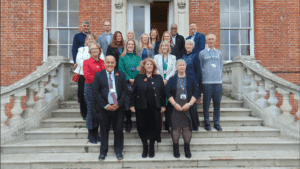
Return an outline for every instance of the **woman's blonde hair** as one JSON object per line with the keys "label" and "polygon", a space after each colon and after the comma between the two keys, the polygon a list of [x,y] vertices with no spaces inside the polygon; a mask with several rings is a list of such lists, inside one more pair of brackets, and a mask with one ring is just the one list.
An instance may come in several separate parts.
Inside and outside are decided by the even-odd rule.
{"label": "woman's blonde hair", "polygon": [[86,35],[85,42],[85,44],[83,45],[88,46],[87,41],[88,37],[92,37],[96,42],[96,38],[95,35],[91,34],[87,34],[89,35]]}
{"label": "woman's blonde hair", "polygon": [[172,34],[170,32],[166,31],[165,31],[162,36],[162,41],[165,41],[164,36],[165,34],[169,34],[170,38],[170,43],[172,47],[174,46],[173,37],[172,39]]}
{"label": "woman's blonde hair", "polygon": [[157,65],[154,60],[155,59],[150,58],[146,58],[146,59],[140,62],[140,64],[137,69],[138,70],[140,74],[144,74],[146,73],[145,66],[146,62],[151,62],[153,65],[153,69],[152,74],[157,75],[158,75],[157,70],[158,69]]}
{"label": "woman's blonde hair", "polygon": [[90,43],[89,46],[89,53],[91,53],[91,47],[92,45],[96,45],[99,49],[100,53],[99,51],[99,56],[100,56],[102,51],[101,46],[97,43]]}
{"label": "woman's blonde hair", "polygon": [[137,52],[135,40],[131,40],[127,40],[126,44],[125,44],[123,53],[120,55],[124,57],[128,52],[127,47],[128,43],[131,41],[134,43],[134,48],[133,52],[136,56],[137,54]]}
{"label": "woman's blonde hair", "polygon": [[140,38],[140,45],[139,45],[142,50],[142,43],[143,45],[142,40],[143,36],[146,35],[148,39],[147,46],[147,48],[151,50],[152,48],[153,50],[153,46],[151,44],[149,35],[145,33],[143,33]]}
{"label": "woman's blonde hair", "polygon": [[172,50],[170,46],[170,43],[166,41],[162,41],[160,44],[159,50],[159,54],[160,54],[164,53],[162,51],[162,44],[167,44],[168,48],[168,54],[170,54]]}

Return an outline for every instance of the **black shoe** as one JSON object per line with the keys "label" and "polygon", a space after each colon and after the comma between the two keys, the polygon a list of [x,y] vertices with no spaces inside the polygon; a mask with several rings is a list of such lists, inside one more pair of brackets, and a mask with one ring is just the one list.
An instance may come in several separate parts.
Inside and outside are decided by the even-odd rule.
{"label": "black shoe", "polygon": [[149,153],[149,158],[153,158],[155,155],[154,145],[155,141],[151,141],[150,139]]}
{"label": "black shoe", "polygon": [[100,154],[99,158],[97,159],[101,160],[104,160],[106,156],[105,154]]}
{"label": "black shoe", "polygon": [[118,160],[122,160],[123,158],[123,157],[122,153],[116,153],[116,156]]}
{"label": "black shoe", "polygon": [[210,124],[205,124],[205,130],[207,131],[211,131],[211,129]]}
{"label": "black shoe", "polygon": [[190,144],[188,143],[184,143],[184,147],[185,157],[187,158],[191,158],[192,154],[191,156],[190,148]]}
{"label": "black shoe", "polygon": [[97,140],[93,139],[93,138],[89,133],[88,138],[89,142],[93,144],[97,144]]}
{"label": "black shoe", "polygon": [[180,157],[179,148],[179,144],[177,143],[173,143],[173,154],[175,158],[179,158]]}
{"label": "black shoe", "polygon": [[220,125],[218,124],[214,124],[214,128],[218,131],[222,131],[222,129]]}

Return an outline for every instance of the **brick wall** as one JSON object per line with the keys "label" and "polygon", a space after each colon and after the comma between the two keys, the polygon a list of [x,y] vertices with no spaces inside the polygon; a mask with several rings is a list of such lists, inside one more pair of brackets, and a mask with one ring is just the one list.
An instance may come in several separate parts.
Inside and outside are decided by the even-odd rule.
{"label": "brick wall", "polygon": [[104,33],[104,28],[103,26],[105,21],[111,21],[111,0],[88,0],[90,1],[84,0],[79,0],[79,31],[83,30],[82,29],[82,22],[85,21],[90,21],[91,25],[90,31],[95,35],[98,36]]}
{"label": "brick wall", "polygon": [[275,74],[295,84],[300,84],[300,28],[299,24],[300,10],[300,2],[297,0],[286,1],[268,0],[255,0],[254,6],[255,46],[255,55],[256,59],[261,61],[261,64],[269,70],[273,72],[284,72],[282,73]]}
{"label": "brick wall", "polygon": [[16,82],[25,77],[31,73],[36,70],[36,66],[40,65],[43,58],[43,5],[43,1],[37,0],[1,0],[1,86],[5,86],[10,85]]}
{"label": "brick wall", "polygon": [[214,33],[217,37],[216,48],[220,50],[220,5],[219,0],[189,0],[189,21],[191,22],[195,22],[197,25],[197,31],[202,33],[206,35],[210,33]]}

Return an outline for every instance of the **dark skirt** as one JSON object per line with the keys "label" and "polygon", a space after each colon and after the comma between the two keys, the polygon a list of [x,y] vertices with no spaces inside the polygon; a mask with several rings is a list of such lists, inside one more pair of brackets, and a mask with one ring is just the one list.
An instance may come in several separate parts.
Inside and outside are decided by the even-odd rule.
{"label": "dark skirt", "polygon": [[130,110],[130,100],[132,93],[133,88],[132,87],[130,84],[131,83],[127,83],[128,92],[125,99],[125,111],[128,110]]}
{"label": "dark skirt", "polygon": [[87,106],[87,113],[86,122],[86,126],[89,130],[98,127],[100,125],[100,121],[99,114],[97,112],[96,105],[96,101],[94,96],[94,92],[92,86],[94,84],[85,84],[84,91],[84,96]]}
{"label": "dark skirt", "polygon": [[80,112],[83,119],[86,119],[87,113],[87,107],[84,97],[84,92],[85,80],[84,75],[80,75],[78,83],[78,103],[80,103]]}

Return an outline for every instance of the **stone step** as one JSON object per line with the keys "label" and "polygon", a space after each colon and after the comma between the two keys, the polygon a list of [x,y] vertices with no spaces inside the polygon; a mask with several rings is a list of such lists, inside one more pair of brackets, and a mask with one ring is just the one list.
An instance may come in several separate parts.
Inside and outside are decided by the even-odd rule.
{"label": "stone step", "polygon": [[[221,103],[221,108],[233,108],[242,107],[243,105],[243,101],[231,100],[222,100]],[[75,101],[71,101],[61,102],[60,104],[60,108],[63,109],[79,109],[80,107],[78,102],[77,100]],[[197,107],[202,109],[203,107],[203,103],[201,102]],[[213,108],[213,104],[211,101],[210,108]]]}
{"label": "stone step", "polygon": [[[225,117],[232,116],[232,117],[239,116],[249,116],[251,113],[251,109],[243,108],[221,108],[220,111],[220,115],[221,117]],[[64,118],[71,117],[69,118],[81,117],[80,110],[81,109],[59,109],[52,112],[52,117],[57,118]],[[203,110],[199,108],[198,109],[198,113],[199,117],[203,117]],[[214,115],[213,114],[213,110],[212,107],[209,111],[210,116]],[[132,113],[133,118],[135,115],[135,113]]]}
{"label": "stone step", "polygon": [[174,158],[172,152],[162,152],[156,153],[154,158],[141,158],[141,153],[131,152],[123,152],[124,157],[123,160],[117,160],[114,152],[109,152],[104,161],[98,161],[99,153],[51,153],[29,154],[1,154],[1,169],[20,169],[55,168],[101,168],[110,169],[119,168],[133,168],[144,169],[181,167],[182,168],[191,168],[196,167],[200,168],[205,167],[261,167],[299,167],[300,163],[299,153],[298,149],[293,151],[206,151],[205,153],[201,152],[192,152],[192,157],[189,159],[185,158],[184,154],[181,150],[181,154],[180,158]]}
{"label": "stone step", "polygon": [[[280,130],[262,126],[229,126],[231,127],[224,126],[222,131],[217,131],[213,127],[211,131],[206,131],[203,127],[199,127],[199,131],[193,131],[193,138],[218,138],[241,137],[278,137]],[[86,139],[88,132],[86,128],[41,128],[39,129],[25,132],[25,139],[34,139],[38,140],[49,139]],[[133,129],[129,134],[124,131],[124,135],[125,139],[139,138],[138,134],[136,129]],[[170,134],[164,129],[161,134],[161,138],[171,138]],[[113,131],[110,131],[110,138],[113,138]]]}
{"label": "stone step", "polygon": [[[192,151],[262,151],[276,151],[283,150],[281,151],[299,150],[299,141],[295,140],[288,139],[275,137],[262,137],[252,138],[250,137],[240,138],[192,138],[190,143]],[[92,153],[96,153],[100,152],[100,142],[96,144],[87,143],[87,139],[58,139],[54,140],[25,140],[21,142],[3,145],[1,146],[2,150],[2,153],[7,154],[44,153],[83,153],[87,152]],[[124,139],[124,152],[142,152],[142,144],[140,139]],[[165,138],[155,146],[156,152],[173,152],[173,143],[171,138]],[[112,137],[109,141],[109,151],[112,152],[114,151],[113,145],[114,141]],[[183,150],[183,139],[180,139],[180,150],[184,151]]]}
{"label": "stone step", "polygon": [[[51,118],[46,120],[42,120],[42,127],[49,128],[69,128],[82,126],[82,127],[86,126],[86,121],[81,118]],[[263,119],[253,117],[249,117],[245,116],[247,117],[220,117],[220,125],[223,126],[260,126],[263,121]],[[204,119],[203,117],[199,117],[200,123],[200,127],[204,127]],[[136,127],[136,117],[132,117],[132,122],[133,127]],[[214,123],[213,122],[213,117],[210,117],[210,123],[213,128]],[[165,121],[165,117],[163,117],[163,121]]]}

